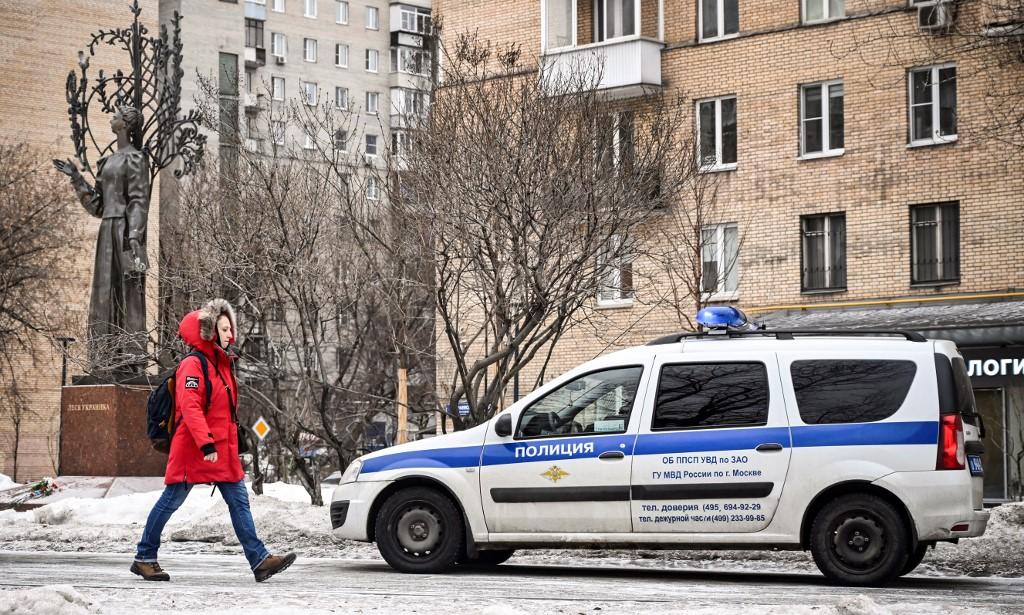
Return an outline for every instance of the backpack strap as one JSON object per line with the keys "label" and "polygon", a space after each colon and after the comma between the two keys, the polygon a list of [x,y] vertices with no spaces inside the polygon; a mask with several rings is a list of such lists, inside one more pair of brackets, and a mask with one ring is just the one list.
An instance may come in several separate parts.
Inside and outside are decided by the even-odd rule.
{"label": "backpack strap", "polygon": [[198,351],[194,351],[185,356],[194,356],[198,358],[200,362],[206,387],[204,414],[208,413],[211,402],[212,390],[212,384],[210,380],[207,359],[203,353]]}

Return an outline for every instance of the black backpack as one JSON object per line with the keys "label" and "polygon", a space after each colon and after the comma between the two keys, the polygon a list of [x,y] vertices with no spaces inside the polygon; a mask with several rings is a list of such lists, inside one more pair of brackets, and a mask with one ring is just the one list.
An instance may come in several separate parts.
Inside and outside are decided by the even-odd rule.
{"label": "black backpack", "polygon": [[[150,393],[147,402],[147,434],[154,449],[165,454],[169,454],[171,440],[176,427],[176,416],[174,398],[176,371]],[[206,386],[204,413],[209,410],[212,388],[208,372],[208,365],[206,357],[199,351],[188,353],[185,358],[196,356],[200,361]]]}

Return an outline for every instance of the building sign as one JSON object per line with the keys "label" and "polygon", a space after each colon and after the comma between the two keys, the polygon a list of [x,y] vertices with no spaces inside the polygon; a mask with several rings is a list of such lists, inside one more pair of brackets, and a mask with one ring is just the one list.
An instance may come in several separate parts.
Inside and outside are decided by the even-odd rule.
{"label": "building sign", "polygon": [[961,349],[967,366],[969,376],[977,383],[977,379],[998,378],[1004,380],[1024,380],[1024,347],[1008,347],[1006,348],[972,349]]}

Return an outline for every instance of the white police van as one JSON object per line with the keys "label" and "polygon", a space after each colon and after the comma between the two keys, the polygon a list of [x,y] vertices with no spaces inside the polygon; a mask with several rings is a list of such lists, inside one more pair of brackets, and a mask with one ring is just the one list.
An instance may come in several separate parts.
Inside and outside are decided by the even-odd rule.
{"label": "white police van", "polygon": [[347,469],[332,498],[331,517],[335,537],[375,542],[388,564],[403,572],[438,572],[457,563],[501,564],[518,548],[633,548],[810,549],[820,570],[832,580],[847,584],[878,584],[912,571],[934,543],[982,535],[990,515],[983,509],[980,425],[964,361],[952,342],[928,340],[912,332],[750,330],[742,313],[732,308],[707,308],[698,315],[707,332],[674,335],[590,361],[533,392],[487,423],[466,431],[393,447],[358,458]]}

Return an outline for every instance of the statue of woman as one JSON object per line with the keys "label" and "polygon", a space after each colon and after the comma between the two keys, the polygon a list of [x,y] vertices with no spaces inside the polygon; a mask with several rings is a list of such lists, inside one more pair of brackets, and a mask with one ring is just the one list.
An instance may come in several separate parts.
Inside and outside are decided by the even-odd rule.
{"label": "statue of woman", "polygon": [[97,241],[88,322],[90,363],[95,371],[103,371],[120,366],[138,369],[133,361],[121,355],[125,353],[136,356],[145,352],[145,273],[148,267],[145,245],[149,203],[149,176],[147,158],[131,141],[131,135],[143,127],[143,115],[136,107],[119,106],[111,118],[111,128],[117,139],[117,151],[98,161],[96,186],[90,186],[72,161],[54,160],[55,168],[69,176],[82,205],[93,216],[101,219]]}

